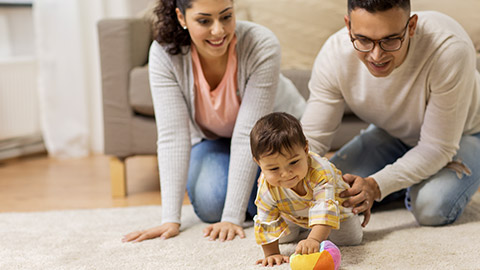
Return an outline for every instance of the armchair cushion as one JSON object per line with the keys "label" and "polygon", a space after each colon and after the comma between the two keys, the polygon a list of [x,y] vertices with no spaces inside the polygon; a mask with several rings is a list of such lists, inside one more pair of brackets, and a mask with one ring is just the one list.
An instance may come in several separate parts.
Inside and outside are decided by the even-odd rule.
{"label": "armchair cushion", "polygon": [[129,99],[130,105],[135,112],[136,113],[147,116],[154,116],[153,103],[149,85],[148,64],[140,67],[134,67],[130,73],[129,92]]}

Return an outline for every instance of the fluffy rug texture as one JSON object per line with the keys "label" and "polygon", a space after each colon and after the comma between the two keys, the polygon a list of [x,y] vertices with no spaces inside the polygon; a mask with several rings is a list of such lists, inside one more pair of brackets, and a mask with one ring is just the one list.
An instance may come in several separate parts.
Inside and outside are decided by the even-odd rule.
{"label": "fluffy rug texture", "polygon": [[[260,266],[254,265],[255,261],[263,256],[261,248],[255,244],[253,228],[246,228],[247,238],[227,242],[209,241],[202,236],[202,231],[206,224],[202,223],[196,218],[190,205],[183,206],[182,233],[177,237],[165,240],[156,239],[137,243],[121,243],[122,235],[133,230],[151,227],[160,223],[161,206],[150,206],[85,210],[54,211],[33,213],[0,213],[0,269],[243,269],[266,269]],[[480,269],[480,195],[478,191],[459,220],[452,225],[441,227],[421,227],[417,225],[412,215],[401,206],[393,209],[377,211],[373,214],[370,223],[364,231],[364,241],[360,246],[350,247],[340,247],[342,254],[342,269]],[[283,254],[289,255],[294,252],[295,244],[285,244],[280,246]],[[289,269],[289,265],[285,264],[272,269]]]}

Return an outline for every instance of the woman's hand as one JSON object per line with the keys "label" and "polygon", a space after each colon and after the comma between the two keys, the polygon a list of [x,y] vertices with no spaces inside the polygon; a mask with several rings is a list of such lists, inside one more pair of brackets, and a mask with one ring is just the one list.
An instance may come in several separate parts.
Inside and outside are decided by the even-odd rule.
{"label": "woman's hand", "polygon": [[279,254],[275,254],[268,256],[263,259],[257,260],[256,264],[260,264],[263,266],[267,266],[271,267],[275,265],[280,265],[283,263],[289,263],[289,258],[290,257]]}
{"label": "woman's hand", "polygon": [[128,234],[123,237],[122,242],[138,242],[159,237],[162,239],[167,239],[175,236],[179,234],[180,230],[180,224],[176,223],[165,223],[160,226],[141,231],[136,231]]}
{"label": "woman's hand", "polygon": [[212,224],[207,227],[203,230],[204,233],[204,237],[209,237],[210,240],[216,240],[217,238],[221,241],[229,240],[233,240],[237,234],[240,238],[245,238],[245,234],[243,229],[242,227],[232,223],[228,222],[217,222],[219,223]]}
{"label": "woman's hand", "polygon": [[349,174],[345,174],[343,177],[344,181],[350,185],[350,188],[340,193],[340,197],[344,198],[349,197],[343,204],[344,207],[353,207],[352,211],[355,214],[364,213],[364,220],[362,223],[362,227],[365,227],[368,223],[370,218],[371,212],[371,208],[375,199],[379,199],[381,195],[378,185],[374,179],[370,177],[363,178],[359,176]]}

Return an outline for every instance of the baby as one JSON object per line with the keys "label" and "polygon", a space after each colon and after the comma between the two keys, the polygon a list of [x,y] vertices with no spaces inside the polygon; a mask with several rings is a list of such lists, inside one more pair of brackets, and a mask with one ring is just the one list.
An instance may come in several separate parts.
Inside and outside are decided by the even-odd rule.
{"label": "baby", "polygon": [[358,216],[353,214],[350,208],[345,208],[340,205],[345,199],[338,196],[340,192],[348,188],[348,184],[344,182],[340,171],[326,159],[319,156],[309,151],[308,142],[304,136],[300,122],[294,117],[286,113],[271,113],[258,120],[250,134],[251,149],[254,160],[260,167],[262,172],[260,176],[256,202],[258,214],[254,217],[256,242],[261,245],[266,258],[256,261],[264,266],[280,265],[289,261],[289,257],[279,253],[279,242],[283,243],[296,240],[302,232],[308,233],[307,238],[298,242],[295,253],[300,254],[307,254],[318,252],[321,242],[328,239],[338,245],[357,245],[362,241],[363,233]]}

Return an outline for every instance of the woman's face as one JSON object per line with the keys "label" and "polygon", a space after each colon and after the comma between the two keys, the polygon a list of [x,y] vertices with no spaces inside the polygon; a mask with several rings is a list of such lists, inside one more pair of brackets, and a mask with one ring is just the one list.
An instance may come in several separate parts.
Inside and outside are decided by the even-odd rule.
{"label": "woman's face", "polygon": [[232,0],[193,0],[192,7],[185,10],[185,17],[178,8],[176,10],[178,19],[181,25],[187,27],[192,41],[195,45],[200,56],[205,59],[214,59],[226,55],[228,47],[234,35],[236,23],[234,9]]}

